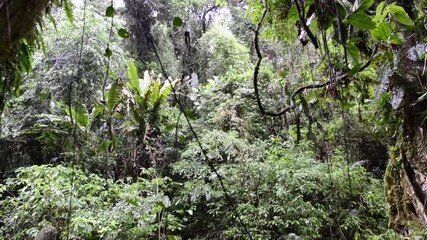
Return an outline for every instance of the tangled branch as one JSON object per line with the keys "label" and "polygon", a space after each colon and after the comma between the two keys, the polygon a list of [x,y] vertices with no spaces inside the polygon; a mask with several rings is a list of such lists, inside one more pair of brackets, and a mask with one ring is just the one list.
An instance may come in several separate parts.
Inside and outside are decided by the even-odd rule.
{"label": "tangled branch", "polygon": [[[257,29],[253,29],[254,33],[254,45],[258,59],[254,68],[253,79],[254,90],[257,103],[259,109],[262,115],[270,116],[274,117],[281,116],[287,113],[287,112],[296,108],[295,101],[295,97],[300,94],[309,89],[317,89],[325,87],[332,84],[336,85],[341,84],[344,80],[348,80],[350,76],[346,73],[333,80],[335,81],[330,80],[324,83],[314,84],[301,87],[292,93],[289,106],[285,107],[278,112],[274,112],[266,111],[262,104],[259,92],[258,83],[258,77],[261,64],[263,57],[259,45],[259,39],[260,31],[262,24],[269,9],[268,8],[267,1],[265,1],[265,7],[262,15],[257,25]],[[358,71],[360,72],[366,69],[370,64],[372,60],[378,49],[378,45],[376,45],[375,48],[367,62],[363,65],[362,65]],[[306,27],[305,23],[301,20],[302,24]],[[298,9],[299,7],[295,0],[295,2]],[[299,14],[301,19],[303,19],[301,14]]]}

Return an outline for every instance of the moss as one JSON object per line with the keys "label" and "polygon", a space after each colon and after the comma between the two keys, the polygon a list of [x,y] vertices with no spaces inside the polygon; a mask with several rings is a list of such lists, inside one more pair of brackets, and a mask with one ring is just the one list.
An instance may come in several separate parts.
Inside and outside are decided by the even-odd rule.
{"label": "moss", "polygon": [[389,147],[389,153],[390,159],[385,172],[384,183],[386,199],[389,205],[389,216],[390,214],[389,223],[389,227],[394,228],[398,228],[402,225],[401,218],[401,206],[403,194],[403,189],[401,188],[400,181],[402,170],[402,164],[398,147]]}
{"label": "moss", "polygon": [[389,204],[389,227],[399,230],[411,231],[412,232],[418,229],[423,229],[422,220],[417,215],[418,210],[414,204],[413,193],[413,184],[410,176],[406,176],[407,172],[403,170],[409,167],[417,169],[412,162],[415,162],[419,160],[417,152],[423,152],[413,144],[411,146],[410,142],[399,139],[394,147],[390,148],[389,153],[390,159],[386,169],[384,180],[384,183],[386,195],[386,199]]}
{"label": "moss", "polygon": [[[411,238],[409,239],[417,239],[414,237],[421,237],[419,236],[426,237],[427,237],[427,230],[425,226],[421,224],[417,221],[407,221],[407,228],[412,230],[412,232],[410,236]],[[421,238],[424,239],[426,238]]]}

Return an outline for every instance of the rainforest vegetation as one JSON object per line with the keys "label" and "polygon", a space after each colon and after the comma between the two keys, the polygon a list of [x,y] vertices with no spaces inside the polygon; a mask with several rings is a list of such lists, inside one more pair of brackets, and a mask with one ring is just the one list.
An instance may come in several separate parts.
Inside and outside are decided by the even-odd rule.
{"label": "rainforest vegetation", "polygon": [[336,0],[79,0],[0,0],[0,239],[168,239],[285,239],[425,239],[427,235],[427,5],[426,1]]}

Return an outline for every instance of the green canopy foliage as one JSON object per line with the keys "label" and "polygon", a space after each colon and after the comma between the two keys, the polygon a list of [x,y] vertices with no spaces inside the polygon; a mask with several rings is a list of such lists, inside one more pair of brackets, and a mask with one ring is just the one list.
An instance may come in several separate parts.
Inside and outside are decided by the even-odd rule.
{"label": "green canopy foliage", "polygon": [[[32,1],[28,8],[32,11],[20,21],[3,14],[7,6],[17,16],[24,15],[16,8],[23,1],[0,1],[0,35],[0,70],[0,160],[1,177],[0,190],[0,239],[41,239],[44,231],[56,232],[58,239],[381,239],[419,238],[425,235],[423,202],[427,197],[422,180],[425,175],[424,132],[426,115],[425,40],[425,3],[409,1],[313,1],[279,0],[257,1],[215,1],[211,0],[169,1],[125,0],[123,9],[116,7],[116,2],[86,1],[74,6],[70,1],[63,1],[63,9],[57,9],[59,1],[41,1],[37,7]],[[49,2],[53,8],[42,14]]]}

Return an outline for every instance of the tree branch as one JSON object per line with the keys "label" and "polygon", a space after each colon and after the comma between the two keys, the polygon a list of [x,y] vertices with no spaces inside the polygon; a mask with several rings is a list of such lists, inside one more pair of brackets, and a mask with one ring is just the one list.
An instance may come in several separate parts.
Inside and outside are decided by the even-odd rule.
{"label": "tree branch", "polygon": [[205,19],[207,14],[212,11],[217,9],[217,7],[218,6],[214,5],[208,8],[203,11],[201,21],[202,19],[202,32],[205,33],[207,29],[207,25],[205,21],[207,19]]}
{"label": "tree branch", "polygon": [[[259,109],[262,115],[265,115],[275,117],[280,116],[285,114],[289,111],[295,109],[295,99],[296,95],[300,94],[306,90],[311,89],[317,89],[322,88],[330,84],[340,84],[343,79],[348,79],[349,77],[348,73],[347,73],[336,78],[336,81],[330,80],[324,83],[308,85],[300,88],[293,92],[291,98],[290,105],[284,108],[278,112],[274,112],[266,111],[263,106],[260,98],[258,84],[258,78],[260,66],[263,58],[259,45],[259,40],[260,30],[263,22],[268,11],[267,1],[265,1],[265,8],[261,17],[257,25],[257,29],[252,29],[254,32],[254,45],[258,59],[255,65],[254,69],[253,78],[254,90],[257,103]],[[368,60],[359,70],[360,72],[366,69],[370,64],[372,60],[378,49],[378,45],[377,44],[372,54]],[[306,26],[301,14],[300,15],[299,7],[295,0],[296,5],[303,25]],[[307,34],[309,31],[307,27]]]}
{"label": "tree branch", "polygon": [[297,1],[298,0],[294,0],[294,3],[296,7],[296,9],[298,13],[300,21],[302,26],[306,32],[308,36],[312,42],[315,48],[318,49],[319,47],[317,40],[314,35],[308,27],[306,22],[304,18],[304,8],[302,12],[301,11],[300,7]]}
{"label": "tree branch", "polygon": [[258,85],[258,78],[260,66],[263,58],[259,46],[259,36],[262,23],[267,13],[268,9],[267,1],[265,1],[265,8],[261,17],[257,25],[257,27],[254,31],[255,34],[254,39],[254,45],[258,59],[258,60],[254,68],[253,81],[255,93],[256,100],[259,108],[262,114],[266,116],[266,113],[262,105],[259,94]]}

